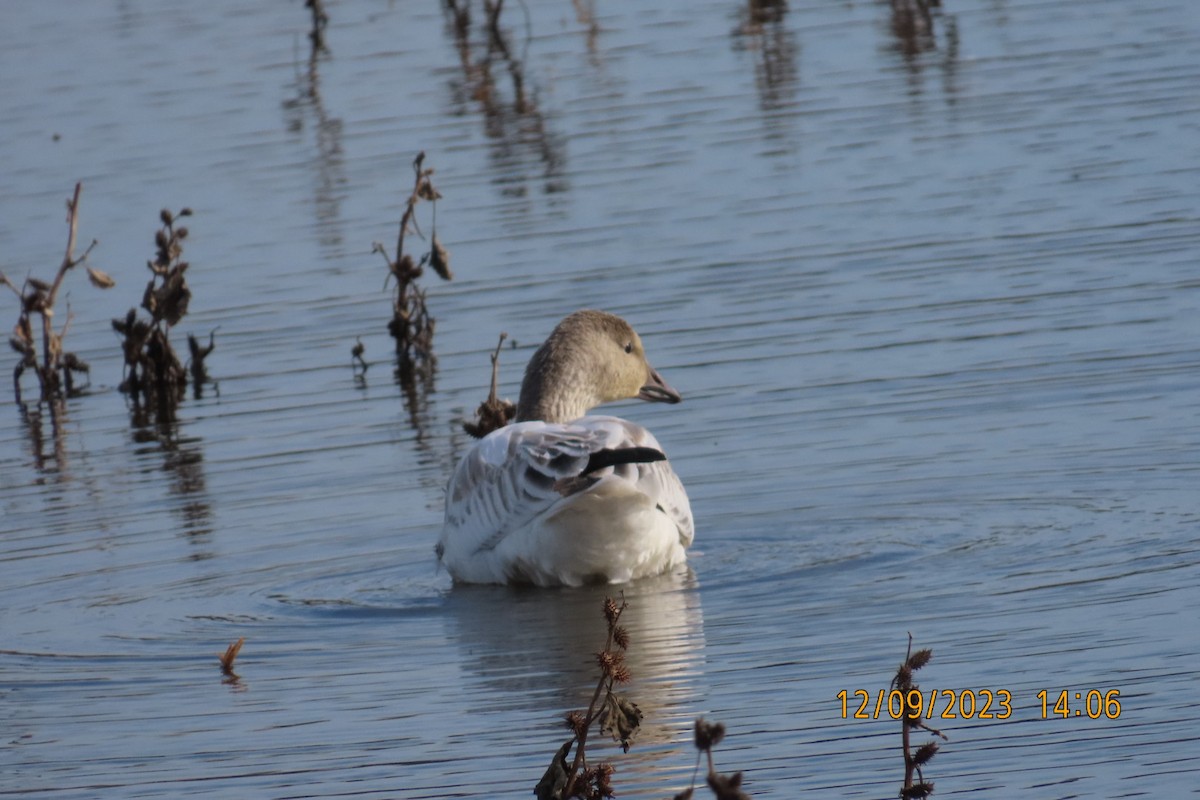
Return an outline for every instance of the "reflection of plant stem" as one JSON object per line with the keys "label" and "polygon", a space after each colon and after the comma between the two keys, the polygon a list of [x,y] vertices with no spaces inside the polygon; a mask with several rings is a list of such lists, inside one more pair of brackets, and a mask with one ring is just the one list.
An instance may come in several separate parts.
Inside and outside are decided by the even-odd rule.
{"label": "reflection of plant stem", "polygon": [[[473,53],[470,3],[465,0],[445,0],[450,16],[447,29],[452,34],[461,65],[464,82],[460,99],[464,107],[473,102],[478,104],[486,137],[494,143],[494,157],[507,166],[517,167],[523,150],[527,150],[545,165],[545,178],[558,177],[565,156],[559,139],[548,132],[548,122],[539,110],[535,93],[531,93],[524,69],[525,56],[532,40],[532,21],[524,2],[518,2],[525,15],[525,36],[519,55],[511,40],[511,31],[501,24],[500,17],[505,5],[498,0],[486,0],[484,7],[485,19],[478,24],[479,41]],[[505,98],[492,68],[495,62],[501,62],[508,72],[511,83],[511,99]],[[562,185],[555,181],[546,184],[546,192],[560,191]],[[509,186],[504,189],[506,194],[523,194],[525,189]]]}
{"label": "reflection of plant stem", "polygon": [[328,24],[329,19],[323,7],[322,0],[306,0],[306,6],[311,10],[312,26],[309,35],[313,48],[314,56],[317,51],[324,52],[329,52],[324,39],[324,31]]}
{"label": "reflection of plant stem", "polygon": [[503,4],[504,0],[495,0],[494,3],[489,0],[484,0],[484,5],[488,15],[488,28],[491,35],[491,39],[506,59],[511,58],[508,48],[499,28],[499,19],[503,9]]}
{"label": "reflection of plant stem", "polygon": [[44,403],[49,413],[52,443],[52,453],[47,454],[45,436],[42,426],[44,417],[40,410],[32,411],[26,407],[21,407],[21,420],[25,427],[35,467],[39,473],[48,471],[48,460],[53,462],[52,473],[60,477],[65,476],[69,468],[65,441],[65,432],[67,419],[67,407],[62,397],[52,397]]}
{"label": "reflection of plant stem", "polygon": [[587,28],[587,47],[590,53],[595,53],[596,41],[599,31],[599,26],[595,16],[595,0],[572,0],[576,12],[577,20]]}

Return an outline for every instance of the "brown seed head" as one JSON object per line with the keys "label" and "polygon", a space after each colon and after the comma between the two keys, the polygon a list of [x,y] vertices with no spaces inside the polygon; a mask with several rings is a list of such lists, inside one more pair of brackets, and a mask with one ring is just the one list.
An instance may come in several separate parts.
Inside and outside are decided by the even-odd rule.
{"label": "brown seed head", "polygon": [[933,793],[934,785],[933,783],[920,782],[908,787],[903,788],[900,793],[901,798],[917,800],[916,799],[928,797]]}
{"label": "brown seed head", "polygon": [[710,772],[707,777],[707,782],[718,800],[749,800],[748,795],[741,791],[742,772],[738,772],[728,776]]}
{"label": "brown seed head", "polygon": [[620,654],[607,650],[596,652],[596,659],[605,676],[609,677],[613,677],[613,672],[616,667],[621,666],[622,659]]}
{"label": "brown seed head", "polygon": [[696,719],[694,730],[694,742],[697,749],[703,751],[707,751],[721,742],[725,734],[725,726],[720,723],[708,723],[702,717]]}
{"label": "brown seed head", "polygon": [[627,650],[630,643],[630,638],[626,629],[622,626],[614,626],[613,631],[613,640],[616,645],[623,650]]}
{"label": "brown seed head", "polygon": [[907,659],[907,666],[914,671],[919,669],[929,662],[933,655],[932,650],[926,648],[915,652]]}
{"label": "brown seed head", "polygon": [[585,783],[593,787],[592,797],[599,798],[607,798],[614,797],[615,793],[610,780],[615,769],[605,761],[594,768],[588,769],[585,778]]}
{"label": "brown seed head", "polygon": [[571,710],[564,717],[567,728],[580,737],[587,727],[585,715],[578,710]]}
{"label": "brown seed head", "polygon": [[913,763],[919,766],[923,765],[933,758],[938,751],[940,745],[935,741],[930,741],[919,748],[914,754],[912,758]]}
{"label": "brown seed head", "polygon": [[606,619],[610,625],[614,625],[620,614],[620,610],[615,601],[610,597],[606,597],[604,603],[604,614]]}
{"label": "brown seed head", "polygon": [[433,185],[431,181],[426,177],[419,183],[417,191],[418,197],[424,200],[430,201],[434,201],[442,197]]}

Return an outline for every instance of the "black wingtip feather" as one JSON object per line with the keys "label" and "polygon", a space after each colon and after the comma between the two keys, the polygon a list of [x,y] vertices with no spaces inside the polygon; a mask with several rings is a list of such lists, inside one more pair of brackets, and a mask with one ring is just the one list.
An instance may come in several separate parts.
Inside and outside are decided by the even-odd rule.
{"label": "black wingtip feather", "polygon": [[662,451],[648,447],[627,447],[629,448],[605,449],[591,453],[586,467],[581,474],[586,475],[606,467],[624,464],[639,463],[647,463],[666,460],[666,456]]}

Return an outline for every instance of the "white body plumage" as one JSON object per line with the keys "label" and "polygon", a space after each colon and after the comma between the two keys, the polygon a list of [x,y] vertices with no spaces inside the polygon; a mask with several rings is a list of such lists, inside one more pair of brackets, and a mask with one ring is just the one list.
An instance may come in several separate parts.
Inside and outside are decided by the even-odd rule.
{"label": "white body plumage", "polygon": [[615,464],[585,473],[591,458],[597,452],[644,448],[662,452],[656,438],[641,426],[611,416],[589,416],[571,423],[521,422],[497,430],[475,444],[459,463],[448,485],[444,525],[439,545],[442,561],[457,580],[474,583],[531,583],[544,586],[605,582],[618,583],[661,573],[686,560],[685,549],[692,543],[694,528],[688,498],[678,477],[666,460]]}

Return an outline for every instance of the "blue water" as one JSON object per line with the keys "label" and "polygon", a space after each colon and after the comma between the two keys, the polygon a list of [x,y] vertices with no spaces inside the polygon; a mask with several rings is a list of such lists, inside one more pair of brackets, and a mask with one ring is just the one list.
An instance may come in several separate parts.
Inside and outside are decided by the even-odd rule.
{"label": "blue water", "polygon": [[[0,407],[0,797],[527,797],[566,734],[560,718],[591,696],[605,587],[560,592],[453,586],[433,557],[446,478],[469,439],[459,426],[487,393],[490,351],[502,330],[515,344],[501,353],[501,393],[514,398],[525,359],[561,316],[584,305],[622,313],[641,331],[651,361],[687,398],[681,406],[613,405],[657,434],[689,490],[698,530],[688,570],[625,587],[634,696],[646,717],[631,752],[597,740],[592,758],[613,760],[619,797],[670,797],[692,780],[691,723],[701,714],[729,728],[715,758],[753,797],[895,797],[904,774],[897,721],[843,719],[837,693],[885,689],[912,638],[935,655],[917,677],[924,690],[1011,692],[1009,719],[937,719],[949,739],[925,773],[939,796],[1180,797],[1194,793],[1200,596],[1200,286],[1195,267],[1200,245],[1200,16],[1191,3],[948,1],[923,18],[915,2],[795,3],[761,20],[739,3],[507,3],[500,23],[514,59],[490,49],[478,3],[464,38],[438,3],[327,2],[329,54],[310,65],[304,5],[120,2],[10,8],[0,36],[0,269],[14,281],[54,275],[67,235],[62,202],[82,180],[79,239],[119,285],[105,293],[68,274],[57,319],[73,318],[65,343],[92,365],[90,391],[59,406]],[[120,392],[121,350],[108,321],[140,303],[160,207],[195,209],[185,247],[193,300],[173,339],[217,331],[209,371],[218,382],[162,427],[135,418]],[[438,236],[450,250],[455,281],[424,280],[435,328],[436,378],[409,397],[393,380],[384,267],[371,242],[393,245],[418,150],[436,170]],[[1087,691],[1120,691],[1121,714],[1087,718]],[[242,636],[238,683],[223,682],[215,655]],[[1069,718],[1042,715],[1040,691],[1069,693]],[[349,354],[358,336],[372,368],[356,381]],[[16,298],[2,291],[0,319],[18,317]]]}

